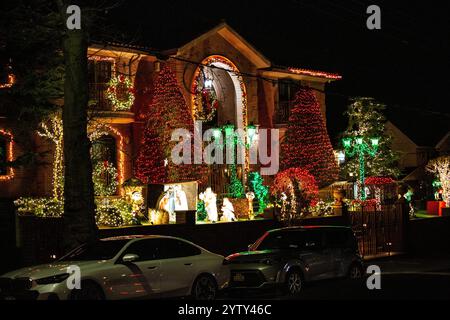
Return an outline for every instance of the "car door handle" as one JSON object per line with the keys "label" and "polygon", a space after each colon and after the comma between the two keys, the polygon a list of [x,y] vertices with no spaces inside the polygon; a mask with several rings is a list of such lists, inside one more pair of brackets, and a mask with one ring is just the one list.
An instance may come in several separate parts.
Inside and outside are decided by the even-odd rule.
{"label": "car door handle", "polygon": [[157,268],[157,266],[151,266],[147,267],[147,269],[153,270]]}
{"label": "car door handle", "polygon": [[183,265],[187,266],[191,266],[193,264],[191,263],[186,263]]}

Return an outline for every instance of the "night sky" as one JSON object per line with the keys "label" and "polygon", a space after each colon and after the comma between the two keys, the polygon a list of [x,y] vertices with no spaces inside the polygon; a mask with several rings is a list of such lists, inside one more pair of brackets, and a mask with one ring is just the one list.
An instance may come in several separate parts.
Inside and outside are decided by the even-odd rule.
{"label": "night sky", "polygon": [[[342,114],[351,96],[371,96],[388,105],[387,117],[420,145],[434,145],[450,128],[450,90],[447,78],[450,72],[450,8],[449,4],[405,1],[366,1],[348,0],[344,1],[292,0],[264,1],[164,1],[158,2],[148,1],[127,1],[119,8],[111,10],[108,14],[108,22],[115,25],[124,34],[119,36],[138,44],[162,50],[181,46],[224,20],[275,64],[336,72],[343,75],[343,80],[327,86],[328,125],[330,133],[336,142],[337,133],[346,128],[346,119]],[[369,31],[366,27],[366,7],[371,4],[380,5],[382,12],[382,30]]]}

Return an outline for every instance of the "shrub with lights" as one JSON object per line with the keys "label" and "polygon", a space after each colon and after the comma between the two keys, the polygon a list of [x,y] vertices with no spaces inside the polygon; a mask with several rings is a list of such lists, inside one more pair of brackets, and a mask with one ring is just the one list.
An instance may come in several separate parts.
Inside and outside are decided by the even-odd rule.
{"label": "shrub with lights", "polygon": [[267,206],[268,202],[269,191],[269,187],[263,184],[264,180],[258,172],[251,172],[249,175],[248,184],[249,182],[249,188],[254,194],[258,202],[258,212],[259,214],[263,213]]}
{"label": "shrub with lights", "polygon": [[118,175],[117,170],[113,164],[107,161],[99,161],[94,165],[93,172],[93,178],[92,176],[94,187],[94,194],[97,196],[101,196],[105,197],[114,195],[116,193],[118,185],[117,178]]}
{"label": "shrub with lights", "polygon": [[272,194],[280,204],[281,208],[281,212],[280,219],[286,221],[292,221],[293,219],[300,218],[309,214],[311,207],[316,205],[318,201],[318,187],[315,178],[307,170],[300,168],[291,168],[277,174],[270,189],[271,196]]}

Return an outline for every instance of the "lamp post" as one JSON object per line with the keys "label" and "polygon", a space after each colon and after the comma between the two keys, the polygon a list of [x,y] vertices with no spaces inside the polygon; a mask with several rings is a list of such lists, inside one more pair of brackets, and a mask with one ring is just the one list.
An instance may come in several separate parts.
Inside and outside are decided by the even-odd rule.
{"label": "lamp post", "polygon": [[359,195],[360,200],[365,200],[366,198],[365,185],[364,187],[365,177],[365,153],[373,157],[375,156],[378,150],[379,142],[379,138],[370,138],[370,145],[364,141],[364,137],[356,137],[354,138],[344,138],[342,141],[346,153],[349,157],[353,157],[357,154],[359,158],[359,178],[360,182]]}
{"label": "lamp post", "polygon": [[[230,145],[233,149],[231,169],[231,173],[234,177],[237,175],[236,170],[235,158],[234,153],[234,146],[239,145],[245,146],[246,150],[249,150],[258,139],[258,127],[251,122],[245,129],[245,136],[241,137],[240,135],[235,133],[235,126],[228,122],[221,127],[213,128],[213,134],[215,143],[216,143],[222,147],[226,145]],[[246,175],[244,173],[243,181],[245,185],[246,182]],[[225,136],[222,141],[222,132]]]}

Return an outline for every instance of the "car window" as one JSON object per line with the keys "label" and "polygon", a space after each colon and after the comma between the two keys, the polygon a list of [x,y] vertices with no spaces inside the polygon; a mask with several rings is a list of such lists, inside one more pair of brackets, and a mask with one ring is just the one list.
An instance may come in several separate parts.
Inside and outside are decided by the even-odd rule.
{"label": "car window", "polygon": [[60,261],[78,261],[101,260],[107,260],[111,259],[116,256],[119,252],[129,240],[100,240],[88,244],[84,244],[80,246],[61,258]]}
{"label": "car window", "polygon": [[305,243],[304,245],[305,249],[319,249],[323,247],[323,232],[320,230],[308,230],[304,231],[304,239]]}
{"label": "car window", "polygon": [[136,261],[148,261],[158,259],[159,253],[159,243],[160,239],[145,239],[132,242],[125,251],[122,256],[129,254],[135,254],[139,256],[139,259]]}
{"label": "car window", "polygon": [[166,238],[161,240],[160,247],[161,248],[160,257],[162,259],[167,259],[185,257],[195,256],[201,254],[201,250],[197,247],[190,244],[184,241],[179,240],[175,239]]}
{"label": "car window", "polygon": [[282,231],[280,232],[274,232],[270,233],[261,241],[257,247],[257,250],[262,250],[283,249],[296,249],[304,247],[304,238],[301,231]]}
{"label": "car window", "polygon": [[347,231],[348,230],[342,229],[340,230],[338,229],[334,230],[327,230],[326,234],[327,238],[327,247],[334,248],[343,248],[349,245],[349,235]]}

